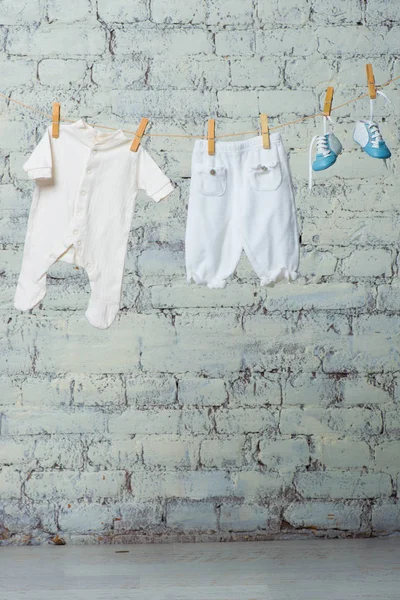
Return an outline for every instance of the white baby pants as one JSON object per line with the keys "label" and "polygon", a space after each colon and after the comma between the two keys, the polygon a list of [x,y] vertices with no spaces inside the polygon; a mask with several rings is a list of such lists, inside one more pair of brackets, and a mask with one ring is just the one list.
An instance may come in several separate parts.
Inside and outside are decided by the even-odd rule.
{"label": "white baby pants", "polygon": [[227,278],[234,273],[243,249],[260,279],[260,285],[272,284],[282,280],[292,281],[296,279],[299,260],[299,242],[293,186],[288,158],[279,133],[273,132],[270,136],[270,149],[264,149],[261,136],[242,141],[227,142],[215,141],[215,155],[208,155],[207,140],[196,140],[192,158],[192,171],[185,240],[185,254],[187,281],[206,285],[210,288],[225,287]]}

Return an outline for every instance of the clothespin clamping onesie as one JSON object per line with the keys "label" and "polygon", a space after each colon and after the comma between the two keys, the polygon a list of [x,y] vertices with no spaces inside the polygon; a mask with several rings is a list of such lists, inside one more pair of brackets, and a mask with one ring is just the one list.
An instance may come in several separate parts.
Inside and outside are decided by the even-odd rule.
{"label": "clothespin clamping onesie", "polygon": [[139,148],[142,138],[144,134],[149,121],[149,119],[143,117],[136,132],[135,136],[132,142],[130,149],[133,152],[137,152]]}
{"label": "clothespin clamping onesie", "polygon": [[52,137],[54,138],[58,138],[59,136],[60,122],[60,104],[59,102],[55,102],[53,103],[52,116]]}

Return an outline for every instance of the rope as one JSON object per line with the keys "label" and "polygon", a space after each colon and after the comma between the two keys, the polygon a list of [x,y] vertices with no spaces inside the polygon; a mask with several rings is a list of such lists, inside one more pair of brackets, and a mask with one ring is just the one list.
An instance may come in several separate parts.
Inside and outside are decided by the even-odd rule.
{"label": "rope", "polygon": [[[52,115],[12,98],[1,92],[0,93],[0,97],[4,98],[7,102],[12,102],[43,116],[50,120],[52,119]],[[144,136],[151,137],[167,137],[174,138],[197,139],[207,139],[207,136],[202,136],[178,134],[144,133]],[[308,115],[289,122],[274,126],[269,128],[271,131],[299,123],[320,116],[324,116],[322,112],[311,115]],[[332,112],[364,98],[369,97],[368,92],[361,95],[332,108]],[[255,134],[259,133],[259,129],[254,131],[250,131],[235,133],[215,135],[215,138],[222,138],[238,136]],[[376,85],[376,89],[385,87],[389,85],[400,78],[400,75],[393,78],[380,85]],[[104,129],[116,131],[120,128],[117,128],[94,123],[91,126]],[[65,118],[60,118],[60,121],[65,122],[74,123],[76,120]],[[123,129],[122,131],[134,136],[137,132]]]}

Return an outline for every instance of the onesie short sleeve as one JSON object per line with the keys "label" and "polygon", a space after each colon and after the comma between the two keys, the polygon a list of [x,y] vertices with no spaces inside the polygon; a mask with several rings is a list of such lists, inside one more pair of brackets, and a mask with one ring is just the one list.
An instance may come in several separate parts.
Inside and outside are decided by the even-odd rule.
{"label": "onesie short sleeve", "polygon": [[138,180],[138,188],[144,190],[150,198],[157,202],[164,198],[173,191],[174,187],[170,180],[161,170],[145,149],[140,145],[138,156],[138,170],[137,174]]}
{"label": "onesie short sleeve", "polygon": [[29,179],[35,180],[38,179],[51,179],[52,175],[52,156],[51,149],[49,128],[47,128],[44,134],[30,156],[23,165],[23,169],[27,172]]}

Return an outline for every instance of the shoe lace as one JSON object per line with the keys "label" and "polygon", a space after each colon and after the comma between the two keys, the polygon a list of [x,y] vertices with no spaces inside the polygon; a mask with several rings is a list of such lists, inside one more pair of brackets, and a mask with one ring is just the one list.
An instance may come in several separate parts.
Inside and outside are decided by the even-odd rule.
{"label": "shoe lace", "polygon": [[378,125],[374,122],[368,125],[368,129],[370,134],[371,141],[371,145],[375,148],[379,148],[379,142],[383,142],[383,138],[380,132]]}
{"label": "shoe lace", "polygon": [[329,154],[330,150],[328,145],[327,136],[323,135],[319,135],[321,136],[317,136],[316,143],[317,150],[317,154],[322,154],[325,156]]}

